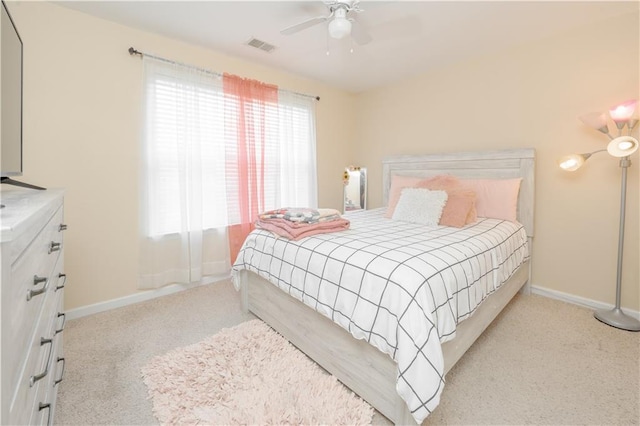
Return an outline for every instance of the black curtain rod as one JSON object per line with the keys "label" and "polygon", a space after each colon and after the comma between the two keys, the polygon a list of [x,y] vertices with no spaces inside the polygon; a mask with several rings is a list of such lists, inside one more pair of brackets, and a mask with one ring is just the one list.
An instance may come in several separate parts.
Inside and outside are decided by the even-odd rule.
{"label": "black curtain rod", "polygon": [[[203,72],[217,76],[222,76],[222,73],[214,72],[209,70],[178,62],[146,53],[139,51],[132,47],[128,49],[129,54],[133,56],[137,55],[141,57],[146,56],[162,61],[173,64],[176,64],[188,67]],[[302,93],[289,91],[291,93],[308,97],[314,98],[318,101],[320,101],[320,97],[306,94]]]}

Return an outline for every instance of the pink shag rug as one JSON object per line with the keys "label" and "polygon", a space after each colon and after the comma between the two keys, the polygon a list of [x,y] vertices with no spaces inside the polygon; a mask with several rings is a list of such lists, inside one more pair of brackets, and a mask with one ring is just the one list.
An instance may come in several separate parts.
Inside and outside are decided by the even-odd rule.
{"label": "pink shag rug", "polygon": [[143,379],[148,388],[154,414],[162,424],[253,424],[292,424],[367,425],[371,424],[373,413],[372,407],[339,382],[336,378],[328,374],[280,335],[260,320],[252,320],[231,328],[222,330],[213,336],[195,344],[153,358],[142,369]]}

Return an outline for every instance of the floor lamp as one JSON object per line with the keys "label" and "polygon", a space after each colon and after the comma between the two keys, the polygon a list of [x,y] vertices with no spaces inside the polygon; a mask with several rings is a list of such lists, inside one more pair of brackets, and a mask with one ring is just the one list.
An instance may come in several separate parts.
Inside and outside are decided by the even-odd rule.
{"label": "floor lamp", "polygon": [[[620,158],[619,163],[622,171],[619,234],[617,267],[616,298],[615,308],[608,310],[599,310],[594,313],[595,318],[604,323],[617,328],[632,331],[640,331],[640,321],[624,313],[621,309],[621,291],[622,269],[626,200],[627,170],[631,163],[629,156],[638,150],[639,141],[631,136],[631,132],[638,123],[638,119],[632,118],[638,103],[637,100],[628,101],[609,110],[609,114],[618,129],[618,136],[614,138],[610,135],[607,123],[607,117],[605,113],[592,113],[579,117],[585,124],[598,130],[609,137],[610,141],[606,149],[598,150],[590,153],[580,154],[573,154],[562,157],[558,162],[561,169],[568,171],[574,171],[581,167],[590,156],[596,153],[607,151],[611,156]],[[626,125],[628,135],[621,135]]]}

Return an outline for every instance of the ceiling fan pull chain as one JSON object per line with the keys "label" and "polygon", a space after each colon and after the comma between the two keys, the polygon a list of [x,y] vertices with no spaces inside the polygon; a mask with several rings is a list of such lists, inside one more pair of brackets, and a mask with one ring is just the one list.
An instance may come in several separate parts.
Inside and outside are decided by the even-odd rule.
{"label": "ceiling fan pull chain", "polygon": [[325,32],[326,46],[326,56],[329,56],[330,54],[330,41],[329,36],[330,38],[328,31]]}

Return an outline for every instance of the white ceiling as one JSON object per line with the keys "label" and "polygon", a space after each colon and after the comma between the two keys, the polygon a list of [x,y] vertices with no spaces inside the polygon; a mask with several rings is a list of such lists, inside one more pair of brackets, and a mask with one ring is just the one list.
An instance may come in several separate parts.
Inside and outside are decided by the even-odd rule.
{"label": "white ceiling", "polygon": [[[280,30],[309,18],[328,14],[328,9],[321,1],[57,1],[60,5],[128,26],[160,34],[317,80],[351,92],[360,92],[475,56],[488,54],[572,28],[638,10],[640,5],[639,1],[566,1],[384,1],[362,0],[359,6],[365,10],[354,17],[374,40],[368,44],[359,47],[350,38],[335,40],[327,37],[327,24],[323,23],[289,36],[280,35]],[[276,46],[274,52],[268,53],[245,45],[252,36]],[[133,46],[143,52],[146,46]]]}

